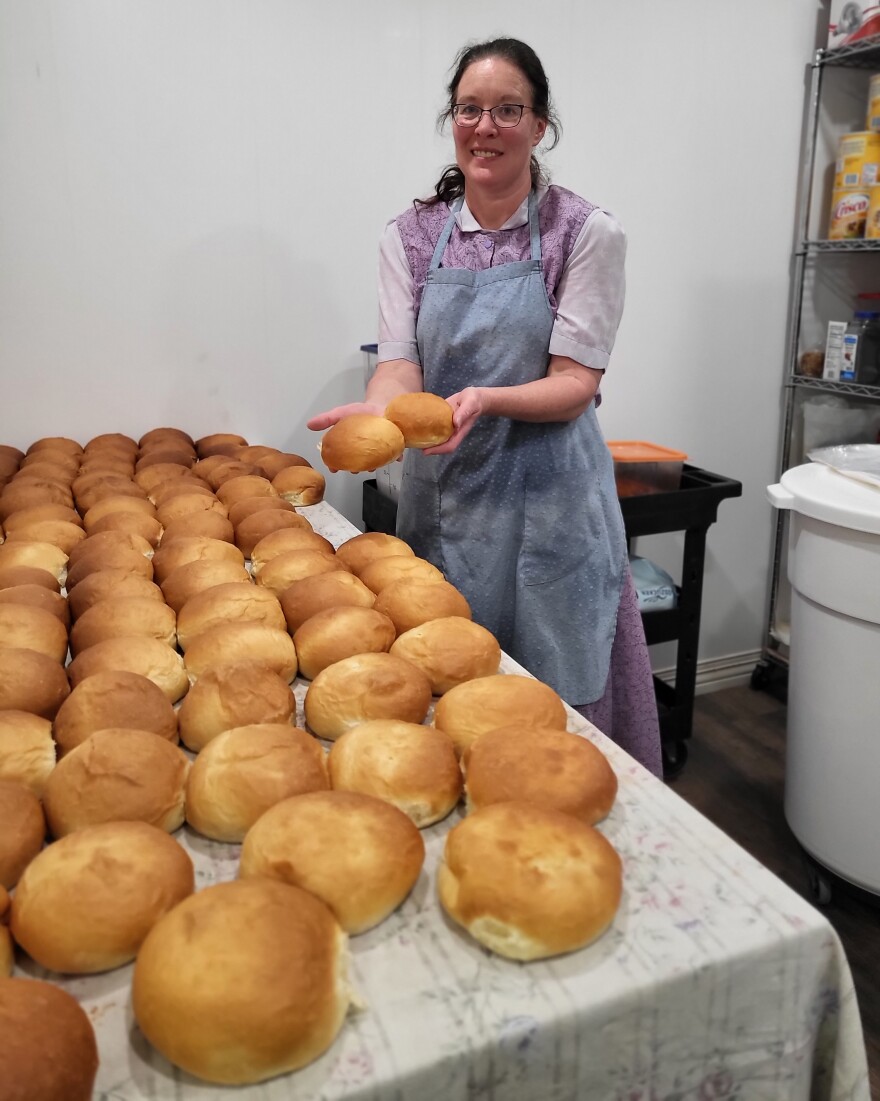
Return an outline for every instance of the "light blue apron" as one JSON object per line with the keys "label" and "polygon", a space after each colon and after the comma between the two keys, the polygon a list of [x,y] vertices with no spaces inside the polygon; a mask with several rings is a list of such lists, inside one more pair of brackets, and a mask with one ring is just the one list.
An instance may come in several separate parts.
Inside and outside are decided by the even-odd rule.
{"label": "light blue apron", "polygon": [[[470,602],[474,619],[492,631],[504,651],[574,705],[596,701],[605,690],[626,557],[626,544],[610,459],[592,406],[575,421],[536,424],[496,417],[481,417],[456,451],[448,456],[427,456],[416,450],[406,451],[396,529],[419,555],[433,561]],[[480,271],[439,266],[454,226],[454,207],[434,250],[419,313],[416,331],[426,390],[447,397],[470,385],[499,386],[520,384],[546,376],[553,319],[541,267],[541,245],[535,193],[529,199],[531,258]]]}

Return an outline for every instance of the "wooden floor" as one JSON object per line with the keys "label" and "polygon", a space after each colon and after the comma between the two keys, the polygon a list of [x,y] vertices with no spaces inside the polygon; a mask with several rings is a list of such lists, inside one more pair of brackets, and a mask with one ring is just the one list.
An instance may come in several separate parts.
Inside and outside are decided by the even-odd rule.
{"label": "wooden floor", "polygon": [[[672,789],[706,816],[811,903],[815,903],[802,853],[784,818],[783,805],[786,707],[770,694],[745,687],[722,690],[697,697],[688,760],[679,776],[669,781]],[[871,1077],[872,1099],[880,1101],[880,921],[880,901],[835,889],[830,904],[820,908],[841,937],[854,977],[865,1034]]]}

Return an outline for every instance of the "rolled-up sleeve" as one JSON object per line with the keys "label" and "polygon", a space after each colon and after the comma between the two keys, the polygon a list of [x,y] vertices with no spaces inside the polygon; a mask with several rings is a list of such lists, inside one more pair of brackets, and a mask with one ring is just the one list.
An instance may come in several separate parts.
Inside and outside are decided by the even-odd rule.
{"label": "rolled-up sleeve", "polygon": [[378,332],[378,364],[390,360],[403,359],[421,365],[416,339],[415,322],[413,303],[413,278],[395,220],[387,225],[380,242],[379,255],[378,288],[379,321]]}
{"label": "rolled-up sleeve", "polygon": [[622,314],[625,295],[625,272],[626,236],[623,229],[613,216],[597,208],[587,219],[577,239],[564,269],[556,290],[557,313],[551,335],[549,354],[568,357],[585,366],[602,370],[607,368]]}

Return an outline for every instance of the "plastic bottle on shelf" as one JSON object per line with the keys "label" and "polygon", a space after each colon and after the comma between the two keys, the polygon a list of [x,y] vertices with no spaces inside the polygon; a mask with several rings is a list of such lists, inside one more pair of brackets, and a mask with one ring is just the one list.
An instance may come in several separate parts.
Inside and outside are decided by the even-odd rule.
{"label": "plastic bottle on shelf", "polygon": [[880,292],[864,292],[858,295],[858,308],[853,319],[859,322],[858,345],[855,356],[855,369],[854,380],[860,384],[875,385],[880,384]]}

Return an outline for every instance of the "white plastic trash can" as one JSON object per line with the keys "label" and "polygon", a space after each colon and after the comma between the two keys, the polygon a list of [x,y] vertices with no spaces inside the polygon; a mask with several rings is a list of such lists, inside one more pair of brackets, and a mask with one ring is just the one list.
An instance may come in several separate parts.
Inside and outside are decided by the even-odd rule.
{"label": "white plastic trash can", "polygon": [[806,852],[823,867],[860,888],[880,894],[880,847],[877,830],[880,783],[880,489],[858,482],[826,466],[810,462],[787,471],[776,485],[768,487],[769,500],[776,508],[790,510],[788,576],[792,587],[785,785],[785,813],[789,825]]}

